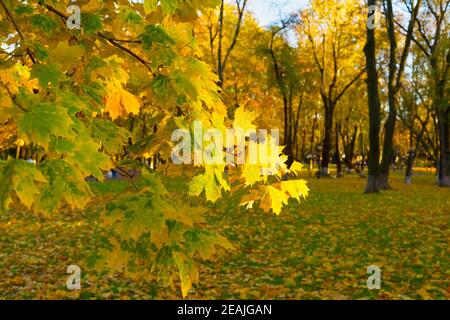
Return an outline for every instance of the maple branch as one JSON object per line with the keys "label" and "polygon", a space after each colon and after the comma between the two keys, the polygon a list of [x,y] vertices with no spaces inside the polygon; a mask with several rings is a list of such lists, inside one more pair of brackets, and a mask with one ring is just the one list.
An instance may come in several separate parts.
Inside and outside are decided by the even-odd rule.
{"label": "maple branch", "polygon": [[5,83],[1,82],[1,83],[7,92],[14,104],[15,105],[23,111],[26,112],[28,112],[28,110],[17,102],[17,97],[14,95],[12,93],[8,87]]}
{"label": "maple branch", "polygon": [[[5,4],[3,0],[0,0],[0,4],[1,4],[9,20],[10,20],[18,34],[20,39],[23,41],[25,41],[24,37],[19,28],[15,20]],[[33,63],[36,63],[34,56],[28,48],[26,48],[26,54],[29,56]]]}
{"label": "maple branch", "polygon": [[[154,77],[155,74],[147,61],[146,61],[134,52],[131,50],[123,46],[119,42],[124,42],[143,43],[138,40],[123,40],[115,39],[99,31],[98,30],[95,34],[99,37],[107,41],[114,46],[132,56],[147,68]],[[52,6],[44,3],[42,1],[38,1],[38,4],[45,7],[49,11],[54,13],[60,17],[66,22],[69,17]]]}
{"label": "maple branch", "polygon": [[132,176],[125,170],[123,168],[119,167],[116,168],[119,170],[129,179],[133,186],[137,191],[140,191],[136,184],[135,183]]}
{"label": "maple branch", "polygon": [[2,49],[0,49],[0,54],[7,55],[11,57],[22,57],[23,55],[24,54],[20,54],[10,53]]}
{"label": "maple branch", "polygon": [[131,50],[125,47],[118,43],[116,42],[118,41],[113,38],[109,37],[103,33],[99,32],[96,32],[97,36],[106,40],[114,46],[129,54],[137,60],[147,68],[154,77],[156,75],[155,74],[149,64],[150,63],[146,61],[138,55]]}
{"label": "maple branch", "polygon": [[140,40],[132,40],[122,39],[110,38],[117,42],[129,43],[142,44],[142,41]]}

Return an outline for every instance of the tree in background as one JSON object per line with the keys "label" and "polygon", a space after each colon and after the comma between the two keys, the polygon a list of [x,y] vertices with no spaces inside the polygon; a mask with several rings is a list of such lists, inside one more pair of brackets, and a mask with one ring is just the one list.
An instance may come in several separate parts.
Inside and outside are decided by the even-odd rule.
{"label": "tree in background", "polygon": [[365,72],[365,64],[362,58],[363,45],[360,41],[362,37],[363,24],[365,20],[361,13],[360,6],[353,1],[335,1],[329,2],[311,1],[310,8],[302,12],[302,21],[306,39],[309,43],[308,49],[312,52],[315,64],[320,78],[319,91],[324,111],[324,136],[322,150],[321,170],[320,174],[326,177],[329,173],[329,164],[332,147],[332,137],[334,112],[337,104],[344,95],[361,77]]}

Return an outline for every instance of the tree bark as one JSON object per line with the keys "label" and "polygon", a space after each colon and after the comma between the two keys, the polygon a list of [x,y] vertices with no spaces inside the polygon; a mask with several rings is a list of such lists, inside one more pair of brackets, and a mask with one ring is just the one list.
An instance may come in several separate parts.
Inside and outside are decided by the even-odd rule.
{"label": "tree bark", "polygon": [[314,164],[314,159],[313,154],[314,150],[315,132],[317,120],[317,118],[318,117],[314,116],[312,127],[310,143],[310,147],[309,156],[310,156],[309,163],[309,170],[310,172],[313,170]]}
{"label": "tree bark", "polygon": [[324,136],[322,148],[322,156],[320,174],[322,176],[329,176],[329,168],[330,154],[332,143],[333,116],[334,111],[334,107],[333,102],[328,101],[324,101],[325,107],[325,121]]}
{"label": "tree bark", "polygon": [[385,124],[382,160],[380,167],[380,174],[378,180],[379,188],[386,190],[391,189],[389,182],[389,172],[394,156],[394,152],[393,139],[395,130],[397,115],[396,97],[401,85],[401,81],[409,51],[410,45],[412,40],[415,22],[419,11],[422,0],[418,0],[417,4],[413,7],[405,39],[405,43],[399,63],[397,68],[397,43],[395,34],[394,17],[392,0],[385,0],[385,7],[386,13],[388,38],[390,46],[389,61],[388,94],[389,113],[388,118]]}
{"label": "tree bark", "polygon": [[354,167],[353,163],[353,159],[355,154],[355,148],[358,131],[358,128],[355,124],[353,133],[351,136],[350,141],[348,141],[349,139],[347,136],[347,141],[346,145],[344,142],[344,150],[345,158],[344,162],[346,169],[347,173],[351,173],[351,171]]}
{"label": "tree bark", "polygon": [[439,182],[439,186],[444,187],[450,187],[450,124],[450,107],[447,107],[446,110],[439,110],[438,116],[439,122],[440,149],[439,166],[438,176]]}
{"label": "tree bark", "polygon": [[336,158],[337,173],[337,177],[342,177],[344,176],[342,168],[342,164],[340,150],[339,144],[340,132],[340,124],[336,124],[335,142]]}
{"label": "tree bark", "polygon": [[[379,142],[380,120],[380,103],[379,96],[378,79],[376,63],[376,46],[375,33],[373,28],[367,27],[367,41],[364,50],[366,58],[367,70],[367,84],[368,96],[369,118],[369,160],[369,170],[367,184],[365,191],[365,193],[375,193],[379,191],[378,187],[379,167],[380,146]],[[368,0],[368,7],[375,6],[376,4],[376,0]],[[368,18],[370,18],[372,13],[368,11]]]}

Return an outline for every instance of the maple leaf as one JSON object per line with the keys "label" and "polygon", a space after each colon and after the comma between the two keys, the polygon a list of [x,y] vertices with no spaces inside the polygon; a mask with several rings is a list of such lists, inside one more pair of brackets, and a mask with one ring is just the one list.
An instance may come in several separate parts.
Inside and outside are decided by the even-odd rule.
{"label": "maple leaf", "polygon": [[80,46],[76,45],[70,46],[68,41],[59,41],[56,47],[49,50],[49,55],[52,63],[57,62],[67,70],[69,70],[78,65],[84,53],[84,49]]}
{"label": "maple leaf", "polygon": [[64,75],[61,70],[60,64],[54,63],[42,64],[38,63],[33,66],[31,73],[31,79],[37,78],[39,82],[40,86],[46,89],[49,83],[51,83],[53,87],[57,86],[59,82],[64,79]]}
{"label": "maple leaf", "polygon": [[221,189],[229,191],[230,189],[229,185],[223,177],[223,171],[224,165],[207,165],[205,168],[205,174],[199,175],[193,178],[189,185],[189,194],[192,196],[199,196],[205,190],[206,199],[210,201],[215,202],[221,197]]}
{"label": "maple leaf", "polygon": [[15,193],[21,202],[29,209],[30,209],[35,200],[35,197],[40,194],[40,184],[46,184],[47,180],[35,166],[23,160],[19,160],[10,158],[5,162],[0,162],[0,209],[4,210],[8,207],[12,200],[11,197],[11,193]]}
{"label": "maple leaf", "polygon": [[304,166],[300,163],[296,161],[294,161],[290,167],[290,171],[294,173],[294,174],[298,176],[300,173],[303,167]]}
{"label": "maple leaf", "polygon": [[198,271],[192,260],[190,259],[184,254],[180,252],[174,251],[172,255],[176,265],[178,267],[180,280],[181,284],[181,289],[183,298],[187,296],[190,288],[191,288],[194,281],[198,281],[199,275]]}
{"label": "maple leaf", "polygon": [[39,169],[46,178],[48,182],[40,191],[40,195],[37,200],[36,206],[38,210],[44,213],[49,212],[54,212],[63,206],[62,200],[65,200],[67,204],[73,208],[77,208],[81,209],[91,200],[91,192],[88,185],[79,171],[74,168],[71,164],[61,159],[62,160],[48,160],[39,165]]}
{"label": "maple leaf", "polygon": [[[112,167],[110,157],[100,151],[100,144],[91,140],[87,138],[85,139],[87,140],[78,142],[78,144],[71,157],[67,157],[66,161],[77,167],[84,176],[93,176],[102,181],[104,177],[101,170],[108,170]],[[80,134],[80,139],[82,136]]]}
{"label": "maple leaf", "polygon": [[99,119],[94,119],[92,122],[92,136],[100,141],[107,152],[111,154],[112,152],[118,153],[122,147],[128,140],[131,136],[130,132],[124,128],[116,125],[115,123],[110,121]]}
{"label": "maple leaf", "polygon": [[195,253],[199,253],[203,260],[211,259],[216,252],[216,247],[221,247],[224,249],[231,251],[235,250],[235,248],[228,239],[222,236],[218,235],[206,230],[198,229],[190,229],[184,233],[184,237],[188,244],[188,250],[193,256]]}
{"label": "maple leaf", "polygon": [[106,83],[106,87],[107,93],[105,107],[104,111],[109,113],[112,119],[114,120],[120,117],[127,117],[130,113],[135,115],[139,114],[140,109],[141,105],[139,99],[135,96],[123,88],[119,82],[115,80],[111,80]]}
{"label": "maple leaf", "polygon": [[45,103],[30,105],[28,111],[21,114],[17,120],[17,124],[19,135],[23,137],[26,142],[32,142],[37,143],[47,148],[52,137],[60,137],[71,138],[73,134],[72,128],[74,124],[66,109],[57,104]]}
{"label": "maple leaf", "polygon": [[288,204],[288,198],[285,192],[275,187],[271,186],[265,186],[265,192],[260,204],[260,208],[264,210],[267,214],[271,209],[278,216],[281,212],[282,206]]}
{"label": "maple leaf", "polygon": [[309,189],[306,184],[307,182],[304,180],[290,180],[286,181],[281,181],[281,190],[286,193],[300,202],[300,197],[305,198],[308,196]]}
{"label": "maple leaf", "polygon": [[150,50],[153,46],[155,44],[162,46],[170,46],[175,44],[175,42],[167,33],[162,26],[158,25],[147,25],[145,28],[145,32],[138,37],[142,42],[142,48],[145,50]]}
{"label": "maple leaf", "polygon": [[253,124],[253,122],[256,118],[256,116],[254,112],[252,112],[245,110],[244,106],[243,106],[236,109],[234,123],[233,121],[233,126],[236,130],[240,129],[244,131],[244,133],[245,133],[250,130],[256,130],[256,125]]}

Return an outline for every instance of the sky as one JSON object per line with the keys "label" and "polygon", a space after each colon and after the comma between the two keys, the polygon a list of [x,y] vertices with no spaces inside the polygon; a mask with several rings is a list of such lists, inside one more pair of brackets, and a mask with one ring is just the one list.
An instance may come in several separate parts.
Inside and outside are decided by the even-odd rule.
{"label": "sky", "polygon": [[265,27],[270,25],[280,20],[280,16],[285,17],[294,12],[298,12],[299,9],[305,7],[306,0],[249,0],[248,6],[248,10],[253,13],[255,17],[261,26]]}

